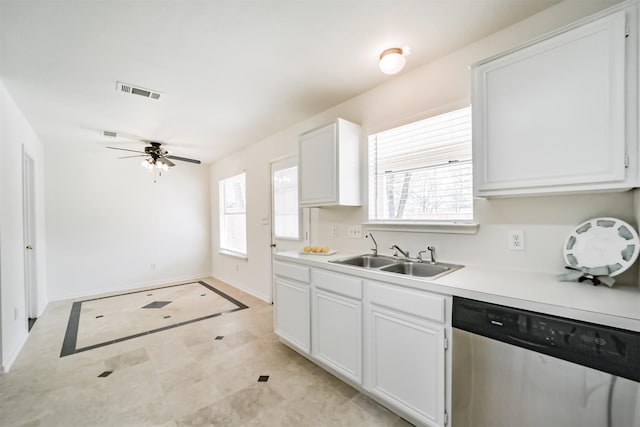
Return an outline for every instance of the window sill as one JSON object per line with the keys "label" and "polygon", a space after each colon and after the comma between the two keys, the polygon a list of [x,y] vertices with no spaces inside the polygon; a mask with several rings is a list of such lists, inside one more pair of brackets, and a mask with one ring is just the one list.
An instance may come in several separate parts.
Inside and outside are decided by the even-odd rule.
{"label": "window sill", "polygon": [[247,260],[248,258],[246,254],[244,254],[237,252],[230,251],[228,250],[220,249],[219,252],[219,254],[241,259]]}
{"label": "window sill", "polygon": [[414,222],[374,221],[362,223],[370,230],[404,232],[425,233],[460,234],[477,234],[479,227],[478,223],[462,221],[458,222]]}

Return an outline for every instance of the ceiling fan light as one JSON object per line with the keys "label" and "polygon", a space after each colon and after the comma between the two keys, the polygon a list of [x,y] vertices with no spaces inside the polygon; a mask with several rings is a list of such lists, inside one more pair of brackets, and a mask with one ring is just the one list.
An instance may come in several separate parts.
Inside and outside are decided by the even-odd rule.
{"label": "ceiling fan light", "polygon": [[142,160],[141,165],[146,168],[148,167],[149,163],[147,159],[143,159],[145,160]]}
{"label": "ceiling fan light", "polygon": [[406,62],[406,59],[404,55],[403,49],[399,48],[389,48],[384,51],[380,54],[379,69],[384,73],[388,75],[392,75],[397,73],[402,70]]}

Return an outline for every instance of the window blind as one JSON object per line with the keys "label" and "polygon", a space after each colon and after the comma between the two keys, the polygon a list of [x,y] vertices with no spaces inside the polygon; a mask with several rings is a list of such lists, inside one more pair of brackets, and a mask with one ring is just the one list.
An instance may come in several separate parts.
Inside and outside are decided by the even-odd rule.
{"label": "window blind", "polygon": [[243,255],[247,254],[246,245],[246,174],[244,173],[219,181],[220,205],[220,249]]}
{"label": "window blind", "polygon": [[471,106],[369,136],[369,220],[418,221],[426,220],[437,221],[471,220],[473,215],[471,150]]}

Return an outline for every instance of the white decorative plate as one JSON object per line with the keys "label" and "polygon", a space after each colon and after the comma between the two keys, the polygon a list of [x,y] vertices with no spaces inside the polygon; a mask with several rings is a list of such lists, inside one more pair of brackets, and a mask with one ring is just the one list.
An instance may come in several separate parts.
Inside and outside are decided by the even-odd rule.
{"label": "white decorative plate", "polygon": [[619,219],[607,217],[589,219],[578,226],[566,240],[563,250],[563,254],[567,265],[578,269],[587,268],[598,268],[607,267],[610,276],[615,276],[627,270],[636,260],[640,251],[640,240],[637,232],[627,223]]}

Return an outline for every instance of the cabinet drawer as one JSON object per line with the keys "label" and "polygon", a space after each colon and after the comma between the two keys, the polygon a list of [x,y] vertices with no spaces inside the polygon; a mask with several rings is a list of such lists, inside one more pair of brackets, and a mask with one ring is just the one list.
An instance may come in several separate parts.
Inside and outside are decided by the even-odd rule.
{"label": "cabinet drawer", "polygon": [[280,276],[285,277],[309,284],[310,278],[310,269],[309,267],[275,261],[273,264],[273,270],[274,274]]}
{"label": "cabinet drawer", "polygon": [[385,307],[440,323],[445,323],[446,297],[425,292],[416,291],[385,284],[372,282],[368,284],[367,291],[368,302]]}
{"label": "cabinet drawer", "polygon": [[313,269],[311,274],[312,276],[312,282],[315,287],[329,291],[338,294],[361,300],[362,298],[362,280],[358,278],[321,270]]}

